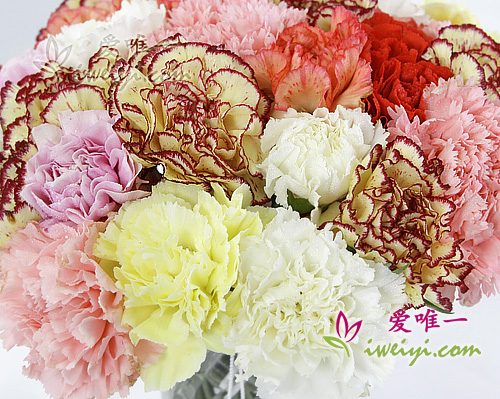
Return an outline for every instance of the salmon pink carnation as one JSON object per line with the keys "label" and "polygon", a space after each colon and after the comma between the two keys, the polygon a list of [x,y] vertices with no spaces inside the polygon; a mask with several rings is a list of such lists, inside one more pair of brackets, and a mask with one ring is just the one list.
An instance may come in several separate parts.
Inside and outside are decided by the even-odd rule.
{"label": "salmon pink carnation", "polygon": [[289,7],[284,2],[277,5],[267,0],[183,0],[176,9],[171,10],[168,16],[165,27],[155,31],[148,41],[149,46],[179,32],[188,41],[202,42],[215,45],[224,44],[226,48],[241,56],[252,55],[259,50],[274,44],[279,33],[285,28],[306,21],[306,12]]}
{"label": "salmon pink carnation", "polygon": [[441,179],[448,187],[445,194],[452,199],[457,209],[452,213],[451,228],[455,239],[460,242],[466,259],[475,267],[465,282],[470,289],[465,293],[461,293],[463,302],[470,304],[478,302],[482,292],[489,296],[500,290],[500,222],[498,214],[500,190],[500,106],[488,99],[484,91],[480,87],[470,84],[463,84],[461,78],[455,78],[448,81],[441,80],[438,85],[433,84],[424,93],[424,98],[427,121],[421,122],[417,119],[411,124],[404,110],[400,108],[392,115],[394,120],[389,124],[390,137],[403,136],[410,137],[421,145],[426,156],[440,159],[443,165]]}
{"label": "salmon pink carnation", "polygon": [[51,15],[47,24],[47,27],[41,30],[37,38],[37,42],[43,41],[50,35],[55,35],[61,32],[61,27],[81,23],[91,20],[101,21],[105,20],[121,7],[122,0],[65,0]]}
{"label": "salmon pink carnation", "polygon": [[122,314],[122,295],[111,279],[99,266],[92,254],[92,248],[104,226],[97,224],[72,228],[64,224],[54,224],[47,228],[31,223],[25,229],[18,231],[0,252],[0,327],[4,344],[7,349],[17,346],[28,346],[30,351],[26,359],[29,364],[24,371],[28,377],[39,379],[44,385],[47,392],[55,399],[105,399],[117,392],[124,396],[138,377],[141,368],[157,361],[162,348],[145,340],[135,345],[130,341],[128,329],[120,325]]}
{"label": "salmon pink carnation", "polygon": [[326,32],[318,27],[312,27],[304,23],[284,29],[277,39],[276,43],[252,56],[244,57],[255,71],[255,75],[260,87],[268,94],[274,96],[274,109],[286,111],[290,106],[298,111],[313,112],[316,108],[324,107],[332,111],[340,104],[347,108],[358,108],[361,104],[361,99],[372,92],[370,65],[360,56],[368,39],[357,17],[342,7],[338,7],[333,10],[330,31]]}

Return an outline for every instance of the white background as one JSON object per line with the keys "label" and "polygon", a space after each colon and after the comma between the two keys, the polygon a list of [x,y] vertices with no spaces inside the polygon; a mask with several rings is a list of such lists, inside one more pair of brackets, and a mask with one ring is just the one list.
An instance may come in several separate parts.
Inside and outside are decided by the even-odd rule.
{"label": "white background", "polygon": [[[470,358],[452,357],[447,358],[421,357],[413,366],[409,366],[410,358],[399,358],[395,369],[383,387],[374,389],[370,398],[375,399],[467,399],[471,398],[490,399],[500,399],[500,296],[485,299],[477,306],[472,308],[464,308],[457,305],[453,318],[463,317],[468,318],[466,322],[443,323],[452,316],[438,315],[438,322],[441,327],[424,332],[424,326],[418,324],[413,320],[408,322],[408,327],[413,331],[406,336],[410,347],[426,346],[430,351],[437,350],[444,345],[473,345],[481,350],[481,355],[476,355]],[[9,59],[23,54],[26,49],[33,46],[39,29],[44,26],[50,14],[59,4],[61,0],[2,0],[0,7],[0,65]],[[20,373],[27,350],[16,348],[8,352],[0,348],[0,399],[48,399],[40,383],[26,378]],[[461,3],[466,5],[478,16],[484,27],[494,30],[498,29],[496,24],[500,10],[500,4],[491,0],[466,0]],[[134,399],[160,399],[160,393],[144,394],[142,384],[138,383],[133,389],[130,397]],[[429,339],[429,344],[424,344],[425,339]]]}

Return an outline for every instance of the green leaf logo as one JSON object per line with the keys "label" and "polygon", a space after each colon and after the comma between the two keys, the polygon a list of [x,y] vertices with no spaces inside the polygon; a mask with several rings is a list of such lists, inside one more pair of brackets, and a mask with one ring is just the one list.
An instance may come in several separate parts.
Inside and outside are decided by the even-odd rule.
{"label": "green leaf logo", "polygon": [[344,313],[340,311],[337,318],[336,324],[336,328],[337,334],[340,338],[330,336],[323,336],[324,340],[330,345],[335,348],[342,349],[346,351],[348,358],[350,354],[348,347],[344,341],[340,337],[343,335],[343,338],[346,339],[350,336],[350,337],[347,341],[347,343],[354,339],[358,333],[360,329],[362,322],[361,320],[357,322],[350,326]]}
{"label": "green leaf logo", "polygon": [[340,338],[329,336],[323,336],[324,340],[330,345],[335,348],[341,349],[345,349],[346,352],[348,357],[351,355],[347,346]]}

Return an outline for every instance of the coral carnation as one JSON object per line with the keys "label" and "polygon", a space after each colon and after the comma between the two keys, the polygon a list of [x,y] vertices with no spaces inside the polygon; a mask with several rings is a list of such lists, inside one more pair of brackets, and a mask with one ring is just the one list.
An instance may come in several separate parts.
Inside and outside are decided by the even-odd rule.
{"label": "coral carnation", "polygon": [[340,104],[348,108],[358,108],[362,98],[370,94],[372,90],[371,81],[371,67],[361,56],[367,37],[355,15],[342,7],[336,7],[333,12],[329,31],[325,32],[318,27],[311,27],[304,23],[284,29],[273,46],[260,51],[254,56],[244,57],[254,70],[259,86],[274,98],[276,110],[286,110],[291,107],[299,111],[313,112],[317,107],[325,107],[332,111]]}

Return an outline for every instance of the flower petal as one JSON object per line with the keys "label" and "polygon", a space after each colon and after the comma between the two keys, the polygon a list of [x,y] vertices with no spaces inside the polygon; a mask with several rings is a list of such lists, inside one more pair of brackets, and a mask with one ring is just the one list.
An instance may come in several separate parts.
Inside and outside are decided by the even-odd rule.
{"label": "flower petal", "polygon": [[[182,381],[190,377],[199,370],[202,363],[206,357],[206,347],[202,340],[191,335],[183,344],[176,346],[170,346],[166,348],[159,361],[141,371],[141,377],[144,382],[146,392],[153,391],[164,391],[173,387],[177,382]],[[170,359],[176,359],[174,362]]]}
{"label": "flower petal", "polygon": [[307,64],[302,67],[292,70],[282,79],[275,92],[275,108],[278,110],[286,110],[290,107],[302,112],[313,112],[315,109],[326,105],[325,96],[331,85],[331,81],[329,76],[325,69],[319,66],[311,64]]}

